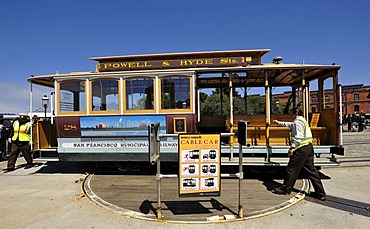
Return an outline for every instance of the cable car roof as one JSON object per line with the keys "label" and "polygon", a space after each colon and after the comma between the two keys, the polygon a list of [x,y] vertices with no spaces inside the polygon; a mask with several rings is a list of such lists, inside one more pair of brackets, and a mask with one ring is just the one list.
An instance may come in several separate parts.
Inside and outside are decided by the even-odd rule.
{"label": "cable car roof", "polygon": [[271,51],[270,49],[261,49],[257,50],[235,50],[219,51],[197,52],[191,52],[173,53],[151,54],[133,55],[119,56],[97,57],[93,57],[89,60],[94,60],[100,63],[115,61],[124,61],[147,60],[164,60],[173,59],[196,58],[202,58],[221,57],[225,57],[246,56],[251,55],[259,57],[258,60],[265,54]]}
{"label": "cable car roof", "polygon": [[112,70],[106,71],[102,71],[97,67],[96,71],[88,72],[74,72],[66,74],[61,74],[57,73],[52,75],[37,76],[33,76],[28,79],[29,82],[50,87],[54,87],[54,81],[60,79],[60,80],[71,79],[100,78],[106,76],[127,76],[164,75],[176,75],[197,73],[200,80],[203,74],[210,73],[242,73],[238,84],[238,79],[234,86],[265,87],[265,78],[268,77],[270,86],[295,86],[300,84],[302,79],[309,81],[328,76],[334,76],[341,67],[335,64],[329,65],[303,64],[287,64],[278,62],[272,63],[261,63],[261,56],[271,50],[265,49],[261,50],[243,50],[225,51],[203,52],[172,53],[164,54],[133,55],[127,56],[94,57],[89,59],[99,62],[98,66],[105,63],[115,63],[118,61],[127,61],[125,63],[131,63],[129,61],[153,61],[151,63],[155,63],[159,60],[175,60],[180,61],[191,58],[195,60],[204,60],[204,58],[214,58],[214,60],[221,58],[235,58],[236,62],[242,59],[239,64],[233,65],[215,65],[209,66],[205,65],[181,66],[181,68],[175,67],[146,69],[134,68],[127,68],[117,71]]}

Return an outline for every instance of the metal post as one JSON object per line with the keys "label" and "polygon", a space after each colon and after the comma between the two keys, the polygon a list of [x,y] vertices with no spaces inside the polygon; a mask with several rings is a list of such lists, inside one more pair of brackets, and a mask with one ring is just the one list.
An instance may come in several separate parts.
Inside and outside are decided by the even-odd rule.
{"label": "metal post", "polygon": [[[31,152],[33,152],[33,143],[35,142],[33,138],[33,130],[34,128],[32,127],[36,126],[36,123],[34,123],[33,118],[33,97],[32,82],[30,85],[30,115],[31,119],[32,118],[31,120],[32,128],[30,128],[31,144],[30,143]],[[7,144],[5,144],[5,146],[6,148],[4,149],[5,155],[7,151]],[[33,75],[30,76],[33,77]],[[7,142],[6,140],[5,142]]]}
{"label": "metal post", "polygon": [[[229,73],[229,95],[230,115],[230,133],[233,133],[233,128],[234,116],[233,111],[234,113],[233,104],[233,89],[232,76],[230,72]],[[230,156],[229,160],[232,161],[233,159],[233,152],[234,138],[232,135],[230,138]],[[222,104],[222,101],[221,102]]]}
{"label": "metal post", "polygon": [[[270,92],[271,94],[268,78],[268,73],[266,70],[265,79],[265,102],[266,106],[265,121],[265,126],[266,144],[267,148],[270,148],[270,111],[271,107],[270,100]],[[267,162],[270,162],[270,152],[268,149],[267,152],[266,158]]]}
{"label": "metal post", "polygon": [[242,148],[242,144],[239,144],[239,195],[238,214],[239,218],[243,218],[244,216],[243,212],[242,197],[242,189],[243,171],[243,163]]}
{"label": "metal post", "polygon": [[339,143],[341,147],[343,144],[343,116],[342,111],[343,113],[342,107],[343,103],[342,105],[342,85],[338,85],[339,93],[339,120],[340,130]]}
{"label": "metal post", "polygon": [[51,116],[50,114],[51,124],[54,124],[54,120],[55,106],[54,104],[55,100],[54,102],[55,97],[54,99],[55,92],[51,92],[50,95],[50,110]]}
{"label": "metal post", "polygon": [[157,161],[157,176],[156,174],[157,182],[157,218],[160,219],[162,218],[161,200],[161,179],[160,174],[161,176],[160,165],[160,157]]}

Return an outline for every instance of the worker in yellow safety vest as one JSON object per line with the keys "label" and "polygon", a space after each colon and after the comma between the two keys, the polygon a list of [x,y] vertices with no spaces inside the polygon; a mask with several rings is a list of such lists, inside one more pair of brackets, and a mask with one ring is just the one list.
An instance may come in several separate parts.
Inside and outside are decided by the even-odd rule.
{"label": "worker in yellow safety vest", "polygon": [[312,133],[308,123],[303,116],[303,111],[298,107],[294,107],[292,111],[293,122],[285,122],[276,120],[272,121],[276,123],[280,126],[283,126],[291,128],[290,137],[290,147],[288,151],[289,161],[286,170],[286,175],[282,186],[274,189],[273,192],[277,194],[282,194],[289,195],[293,189],[295,183],[298,177],[301,172],[308,176],[315,190],[311,195],[316,198],[323,201],[326,200],[326,194],[317,170],[314,165],[314,151],[312,143]]}
{"label": "worker in yellow safety vest", "polygon": [[31,123],[28,116],[21,114],[18,120],[15,120],[13,123],[10,136],[9,141],[12,145],[11,147],[11,151],[10,155],[8,159],[7,168],[2,170],[9,172],[15,170],[15,164],[21,151],[27,163],[24,168],[31,168],[33,165],[33,159],[32,159],[30,143],[31,137]]}

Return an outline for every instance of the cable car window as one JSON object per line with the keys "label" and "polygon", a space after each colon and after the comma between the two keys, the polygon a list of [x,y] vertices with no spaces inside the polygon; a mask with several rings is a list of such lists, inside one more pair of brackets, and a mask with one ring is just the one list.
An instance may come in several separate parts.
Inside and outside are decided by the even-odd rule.
{"label": "cable car window", "polygon": [[148,78],[135,78],[133,79],[128,79],[125,81],[126,87],[126,110],[141,110],[154,109],[154,92],[153,90],[154,86],[154,82],[152,79]]}
{"label": "cable car window", "polygon": [[119,109],[118,103],[119,105],[118,85],[118,81],[116,80],[97,80],[92,82],[92,110],[95,111],[117,110]]}
{"label": "cable car window", "polygon": [[59,91],[60,100],[59,101],[59,110],[62,112],[83,111],[85,111],[85,82],[83,81],[69,81],[67,82],[63,82],[59,83],[60,90]]}
{"label": "cable car window", "polygon": [[168,77],[161,80],[161,109],[189,109],[190,107],[190,78],[188,77]]}

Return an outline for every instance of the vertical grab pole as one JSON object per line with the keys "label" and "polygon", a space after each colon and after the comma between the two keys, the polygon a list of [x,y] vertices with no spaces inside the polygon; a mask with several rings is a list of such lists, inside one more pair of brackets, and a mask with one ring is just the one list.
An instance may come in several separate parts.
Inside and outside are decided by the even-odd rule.
{"label": "vertical grab pole", "polygon": [[30,114],[29,114],[31,118],[31,126],[30,130],[31,140],[30,148],[31,146],[31,151],[32,153],[34,148],[33,145],[34,141],[33,136],[33,129],[34,125],[32,124],[35,124],[36,127],[36,123],[34,123],[33,122],[33,112],[32,114],[33,108],[33,94],[32,83],[30,83],[30,102],[29,100],[30,106]]}
{"label": "vertical grab pole", "polygon": [[339,84],[338,86],[339,92],[339,116],[340,134],[339,143],[341,147],[343,144],[343,127],[342,129],[343,125],[343,116],[342,111],[343,113],[342,106],[343,106],[342,101],[342,85]]}
{"label": "vertical grab pole", "polygon": [[[265,75],[265,103],[266,107],[265,120],[265,129],[266,141],[266,145],[268,149],[270,148],[270,111],[271,107],[270,100],[270,92],[271,94],[268,78],[268,73],[266,70]],[[270,151],[271,150],[267,150],[267,153],[266,158],[267,162],[270,162]]]}
{"label": "vertical grab pole", "polygon": [[242,197],[242,189],[243,171],[243,163],[242,148],[242,144],[239,144],[239,197],[238,204],[238,214],[239,218],[243,218],[244,216],[243,212]]}
{"label": "vertical grab pole", "polygon": [[[230,133],[233,133],[233,129],[232,127],[234,120],[234,116],[233,111],[234,113],[233,102],[233,90],[232,75],[233,74],[229,73],[229,93],[230,117],[230,124],[231,128],[230,129]],[[230,161],[233,160],[233,154],[234,136],[232,136],[234,135],[230,136],[230,157]]]}
{"label": "vertical grab pole", "polygon": [[51,114],[50,115],[51,123],[53,126],[54,122],[54,118],[55,110],[54,106],[55,108],[54,102],[55,104],[55,92],[51,92],[50,95],[50,112]]}

